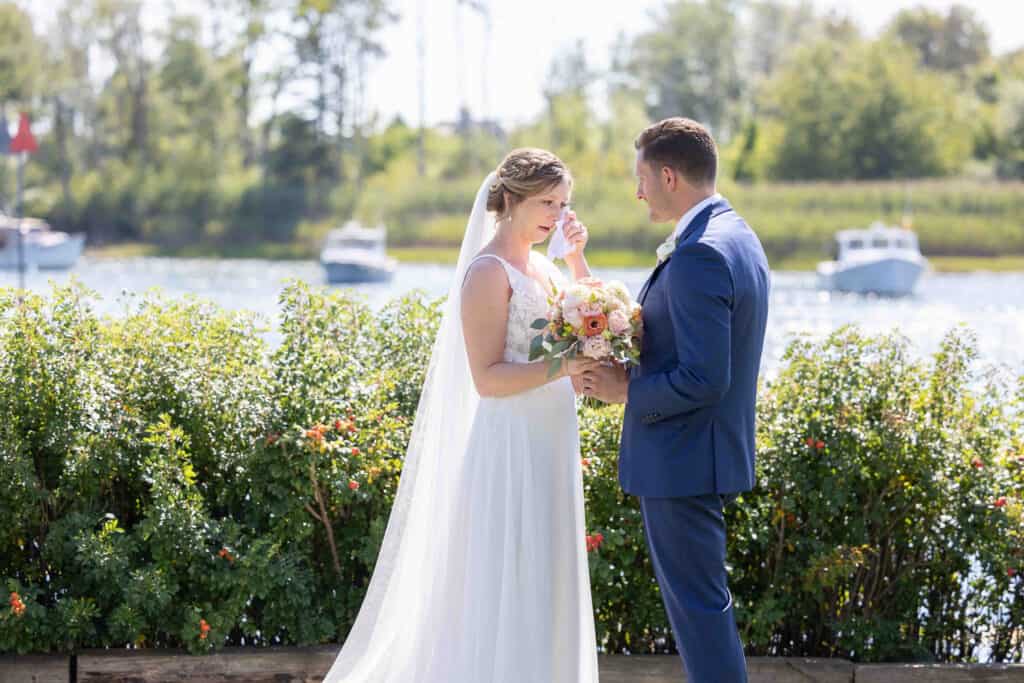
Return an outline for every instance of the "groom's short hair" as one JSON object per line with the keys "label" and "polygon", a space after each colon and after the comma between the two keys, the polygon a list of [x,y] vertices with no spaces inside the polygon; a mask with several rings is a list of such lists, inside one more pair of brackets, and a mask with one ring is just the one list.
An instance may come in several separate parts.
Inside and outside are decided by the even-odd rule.
{"label": "groom's short hair", "polygon": [[694,120],[682,117],[672,117],[660,121],[646,128],[636,139],[634,143],[636,149],[642,151],[643,160],[657,167],[668,166],[676,170],[692,185],[701,186],[714,184],[717,174],[717,150],[713,137],[706,127]]}

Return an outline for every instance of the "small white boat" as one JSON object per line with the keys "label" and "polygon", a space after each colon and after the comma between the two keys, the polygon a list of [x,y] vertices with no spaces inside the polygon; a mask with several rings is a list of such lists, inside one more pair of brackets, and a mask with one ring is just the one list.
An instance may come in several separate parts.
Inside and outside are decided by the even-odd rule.
{"label": "small white boat", "polygon": [[835,236],[834,260],[819,263],[817,267],[818,283],[819,288],[844,292],[873,293],[890,296],[904,296],[912,293],[921,275],[928,267],[927,259],[921,254],[916,233],[906,229],[886,226],[877,221],[866,229],[853,229],[840,231]]}
{"label": "small white boat", "polygon": [[386,231],[383,227],[365,228],[352,220],[341,228],[329,231],[320,259],[329,283],[336,284],[375,282],[385,282],[391,279],[397,267],[397,260],[386,255]]}
{"label": "small white boat", "polygon": [[27,269],[68,269],[74,266],[83,251],[86,236],[82,234],[70,234],[54,230],[44,221],[32,218],[16,219],[0,214],[0,269],[17,269],[19,265],[18,231],[21,230],[24,263]]}

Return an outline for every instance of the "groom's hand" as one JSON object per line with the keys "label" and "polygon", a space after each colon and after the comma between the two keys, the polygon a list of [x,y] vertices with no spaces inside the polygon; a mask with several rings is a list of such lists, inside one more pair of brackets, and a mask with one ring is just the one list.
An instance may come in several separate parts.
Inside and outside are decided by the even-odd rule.
{"label": "groom's hand", "polygon": [[619,365],[608,366],[602,365],[586,371],[582,374],[582,386],[584,395],[593,397],[605,403],[619,403],[623,404],[627,402],[629,380],[627,371]]}

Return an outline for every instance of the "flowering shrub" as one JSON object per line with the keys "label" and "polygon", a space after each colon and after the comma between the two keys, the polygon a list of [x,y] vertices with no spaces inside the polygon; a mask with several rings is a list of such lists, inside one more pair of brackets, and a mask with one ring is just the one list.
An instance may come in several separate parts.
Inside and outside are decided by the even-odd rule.
{"label": "flowering shrub", "polygon": [[[321,294],[294,283],[281,296],[280,346],[271,349],[261,337],[262,321],[196,301],[170,302],[155,296],[128,301],[118,319],[100,318],[90,307],[93,295],[78,286],[58,287],[47,297],[0,292],[0,576],[8,602],[0,614],[0,651],[65,652],[84,647],[185,647],[197,654],[227,645],[310,644],[343,640],[361,603],[390,511],[439,313],[438,303],[410,295],[377,312],[343,293]],[[758,485],[727,510],[731,579],[741,634],[750,654],[840,656],[863,660],[908,659],[1021,659],[1024,476],[1023,383],[1012,385],[977,371],[970,337],[952,333],[931,361],[917,361],[899,336],[867,337],[846,328],[819,342],[797,341],[790,347],[779,376],[760,390]],[[586,539],[599,641],[608,652],[672,651],[674,645],[648,559],[637,501],[620,492],[616,469],[621,407],[581,408],[581,438],[587,513]]]}

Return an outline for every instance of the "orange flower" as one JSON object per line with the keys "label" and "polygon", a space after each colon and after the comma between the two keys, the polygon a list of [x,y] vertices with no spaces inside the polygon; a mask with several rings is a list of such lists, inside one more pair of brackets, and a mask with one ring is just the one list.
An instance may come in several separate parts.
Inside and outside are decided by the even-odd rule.
{"label": "orange flower", "polygon": [[358,490],[360,485],[357,481],[351,480],[348,485],[350,489],[350,490],[354,491]]}
{"label": "orange flower", "polygon": [[12,613],[19,617],[23,615],[26,608],[23,602],[21,601],[20,596],[17,592],[11,592],[9,601]]}
{"label": "orange flower", "polygon": [[316,442],[320,442],[323,441],[324,433],[327,428],[320,423],[305,431],[305,437]]}
{"label": "orange flower", "polygon": [[581,463],[584,468],[589,467],[591,461],[587,458],[582,458]]}
{"label": "orange flower", "polygon": [[607,329],[608,325],[607,316],[603,313],[595,315],[584,316],[583,329],[583,334],[588,337],[596,336],[602,333]]}
{"label": "orange flower", "polygon": [[200,633],[199,638],[203,640],[207,639],[207,634],[211,629],[210,625],[205,621],[207,620],[200,618]]}
{"label": "orange flower", "polygon": [[351,454],[354,456],[358,456],[360,455],[360,451],[358,447],[352,447],[351,450]]}

